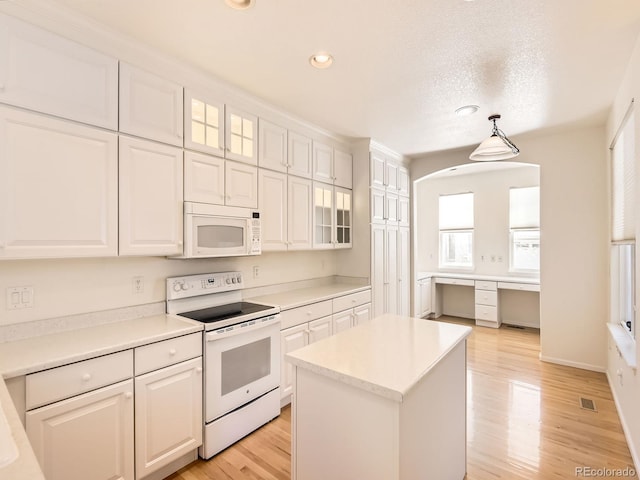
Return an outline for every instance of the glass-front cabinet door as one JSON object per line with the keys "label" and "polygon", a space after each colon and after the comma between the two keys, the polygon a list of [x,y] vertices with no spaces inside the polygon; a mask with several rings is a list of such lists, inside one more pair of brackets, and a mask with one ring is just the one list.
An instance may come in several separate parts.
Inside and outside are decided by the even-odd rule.
{"label": "glass-front cabinet door", "polygon": [[335,244],[336,248],[348,248],[352,246],[352,191],[350,190],[335,187],[335,224],[336,228],[335,233]]}
{"label": "glass-front cabinet door", "polygon": [[185,147],[195,150],[216,155],[222,157],[224,156],[224,104],[210,97],[187,90],[185,93]]}
{"label": "glass-front cabinet door", "polygon": [[314,240],[313,244],[314,248],[333,248],[333,186],[316,182],[314,182],[314,210],[313,214],[314,224]]}
{"label": "glass-front cabinet door", "polygon": [[236,109],[227,105],[226,110],[226,158],[235,160],[254,165],[257,165],[257,117],[242,111]]}

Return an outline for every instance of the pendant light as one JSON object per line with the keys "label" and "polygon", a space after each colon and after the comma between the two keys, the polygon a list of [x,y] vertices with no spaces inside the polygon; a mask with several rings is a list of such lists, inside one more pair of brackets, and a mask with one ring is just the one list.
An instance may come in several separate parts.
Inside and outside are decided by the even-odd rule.
{"label": "pendant light", "polygon": [[475,161],[489,161],[504,160],[516,157],[520,152],[519,150],[496,125],[496,120],[502,117],[498,113],[488,117],[488,120],[493,121],[492,135],[481,143],[473,152],[469,158]]}

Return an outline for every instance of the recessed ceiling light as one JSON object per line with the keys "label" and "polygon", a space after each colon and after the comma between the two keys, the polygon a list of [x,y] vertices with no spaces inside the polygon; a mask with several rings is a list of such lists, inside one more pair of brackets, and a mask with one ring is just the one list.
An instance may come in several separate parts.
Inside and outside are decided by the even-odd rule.
{"label": "recessed ceiling light", "polygon": [[475,113],[479,110],[479,106],[477,105],[466,105],[461,107],[460,107],[455,110],[455,113],[460,116],[466,116],[471,115]]}
{"label": "recessed ceiling light", "polygon": [[329,67],[333,61],[333,57],[329,53],[323,52],[318,52],[310,57],[309,60],[310,64],[315,67],[320,69]]}
{"label": "recessed ceiling light", "polygon": [[254,0],[225,0],[225,3],[232,8],[240,10],[244,10],[249,8],[254,5]]}

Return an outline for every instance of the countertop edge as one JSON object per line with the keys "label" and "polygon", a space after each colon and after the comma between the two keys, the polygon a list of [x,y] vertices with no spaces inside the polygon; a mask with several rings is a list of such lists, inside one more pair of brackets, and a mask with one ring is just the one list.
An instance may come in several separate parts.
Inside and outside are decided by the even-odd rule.
{"label": "countertop edge", "polygon": [[[281,311],[289,310],[305,306],[311,304],[329,300],[346,295],[357,293],[371,289],[371,285],[360,286],[356,286],[348,284],[331,284],[335,289],[344,285],[344,289],[329,294],[325,294],[318,296],[313,295],[312,290],[321,288],[323,287],[310,287],[299,290],[309,290],[309,296],[306,300],[301,300],[291,303],[280,303],[268,300],[271,297],[286,295],[287,292],[265,295],[254,297],[249,297],[248,300],[280,307]],[[296,290],[292,290],[292,292],[296,292]],[[322,286],[325,288],[328,286]]]}
{"label": "countertop edge", "polygon": [[482,274],[447,272],[419,272],[416,277],[416,281],[437,277],[446,278],[468,279],[484,281],[508,282],[517,283],[523,283],[536,285],[540,284],[540,277],[529,277]]}

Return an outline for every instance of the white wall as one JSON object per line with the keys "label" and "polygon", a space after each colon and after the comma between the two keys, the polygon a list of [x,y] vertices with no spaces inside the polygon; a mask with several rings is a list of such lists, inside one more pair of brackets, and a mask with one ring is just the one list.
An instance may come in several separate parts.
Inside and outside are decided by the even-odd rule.
{"label": "white wall", "polygon": [[[166,300],[165,279],[170,276],[237,270],[243,272],[246,288],[256,287],[335,275],[335,253],[331,251],[307,252],[265,253],[259,256],[212,259],[173,260],[162,257],[157,257],[27,260],[3,261],[0,264],[0,325],[14,324],[22,322],[158,302]],[[6,287],[34,286],[34,307],[20,310],[6,310]],[[134,294],[132,280],[134,276],[144,276],[144,291],[140,294]],[[252,273],[254,264],[259,266],[259,278],[253,279]]]}
{"label": "white wall", "polygon": [[[541,285],[540,300],[541,356],[545,360],[604,372],[606,362],[606,318],[608,310],[608,251],[607,160],[605,152],[605,127],[591,127],[543,135],[514,137],[514,141],[522,152],[517,159],[521,162],[540,165],[541,213]],[[411,177],[413,181],[444,168],[467,163],[471,148],[433,154],[412,160]]]}
{"label": "white wall", "polygon": [[[621,420],[635,464],[636,470],[640,470],[640,374],[635,370],[630,368],[617,352],[614,344],[610,341],[609,350],[609,359],[607,372]],[[610,145],[633,98],[635,98],[635,105],[633,111],[635,123],[635,147],[636,199],[640,193],[640,141],[640,88],[640,37],[637,42],[620,87],[607,123],[606,142]],[[638,246],[636,243],[636,304],[640,295],[640,261],[640,256],[638,252]],[[640,239],[640,209],[636,209],[636,239]],[[640,348],[638,344],[638,334],[636,333],[636,364],[640,364]],[[638,331],[638,317],[636,313],[636,332]]]}

